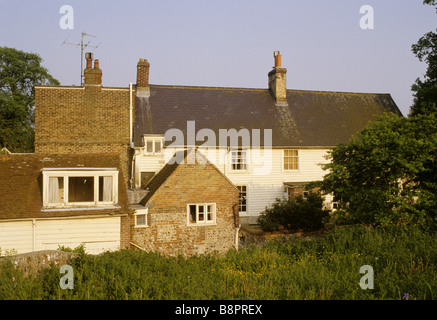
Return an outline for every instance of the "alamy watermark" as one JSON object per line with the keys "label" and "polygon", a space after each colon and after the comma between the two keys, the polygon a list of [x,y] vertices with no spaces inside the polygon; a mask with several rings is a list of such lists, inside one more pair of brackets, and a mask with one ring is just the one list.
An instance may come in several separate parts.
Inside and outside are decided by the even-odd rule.
{"label": "alamy watermark", "polygon": [[[215,130],[207,128],[202,128],[196,132],[195,121],[187,121],[186,136],[182,130],[175,128],[167,130],[164,136],[164,141],[171,141],[171,145],[166,146],[164,156],[169,164],[177,163],[179,164],[185,161],[189,164],[193,164],[196,162],[202,163],[204,157],[190,157],[185,160],[183,153],[178,153],[174,154],[174,150],[185,146],[189,149],[194,149],[196,153],[200,152],[206,156],[214,165],[227,165],[227,154],[235,150],[240,150],[239,154],[235,156],[232,160],[245,165],[253,165],[253,174],[258,175],[263,175],[271,173],[272,165],[272,129],[251,129],[243,128],[238,131],[234,128],[230,129],[218,129],[218,139]],[[261,144],[261,132],[263,137],[263,141]]]}
{"label": "alamy watermark", "polygon": [[374,10],[372,6],[368,5],[363,5],[362,7],[361,5],[359,12],[364,15],[360,18],[359,24],[361,29],[364,30],[370,29],[374,29]]}
{"label": "alamy watermark", "polygon": [[74,289],[74,272],[72,266],[68,265],[63,265],[60,269],[60,273],[65,275],[60,278],[60,285],[61,289]]}
{"label": "alamy watermark", "polygon": [[72,6],[68,5],[64,5],[60,7],[59,13],[64,14],[61,18],[59,22],[59,24],[60,28],[64,30],[69,29],[74,29],[74,11]]}
{"label": "alamy watermark", "polygon": [[364,276],[360,278],[360,285],[361,289],[365,290],[368,289],[374,289],[374,274],[373,267],[372,267],[368,265],[362,265],[360,269],[360,273],[363,274],[364,272]]}

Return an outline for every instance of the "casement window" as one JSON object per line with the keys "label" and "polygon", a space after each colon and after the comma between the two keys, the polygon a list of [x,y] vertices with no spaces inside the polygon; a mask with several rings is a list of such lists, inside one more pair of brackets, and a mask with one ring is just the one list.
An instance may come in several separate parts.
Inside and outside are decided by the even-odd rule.
{"label": "casement window", "polygon": [[237,171],[241,170],[242,171],[248,170],[247,169],[247,150],[245,149],[232,149],[231,152],[231,169]]}
{"label": "casement window", "polygon": [[55,169],[43,169],[43,207],[48,208],[91,207],[100,207],[113,206],[118,204],[118,171],[115,169],[88,169],[84,168],[82,169],[61,170]]}
{"label": "casement window", "polygon": [[145,136],[143,137],[144,141],[144,153],[149,155],[160,154],[162,153],[163,145],[163,138],[161,137],[157,137]]}
{"label": "casement window", "polygon": [[145,209],[137,209],[134,214],[135,220],[135,227],[148,227],[148,210],[147,208]]}
{"label": "casement window", "polygon": [[283,149],[283,169],[286,170],[297,170],[299,169],[298,160],[298,150],[289,149],[285,149],[284,151]]}
{"label": "casement window", "polygon": [[239,194],[239,214],[246,214],[247,212],[247,186],[243,185],[237,186],[237,187],[240,193]]}
{"label": "casement window", "polygon": [[201,204],[187,204],[187,213],[188,225],[210,225],[216,223],[216,203],[203,203]]}

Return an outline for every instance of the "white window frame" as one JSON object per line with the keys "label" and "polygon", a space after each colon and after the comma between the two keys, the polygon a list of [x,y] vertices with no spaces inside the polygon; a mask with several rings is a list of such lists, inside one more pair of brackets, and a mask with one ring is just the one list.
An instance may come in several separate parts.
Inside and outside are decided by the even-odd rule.
{"label": "white window frame", "polygon": [[[66,208],[89,207],[110,207],[118,204],[118,170],[113,168],[109,169],[103,168],[82,168],[60,169],[54,169],[51,168],[47,169],[42,169],[43,182],[43,208]],[[87,202],[70,202],[68,198],[69,188],[69,177],[89,177],[94,179],[93,201]],[[54,177],[63,178],[63,201],[58,203],[49,203],[49,183],[50,177]],[[99,177],[112,177],[112,201],[99,201]]]}
{"label": "white window frame", "polygon": [[[299,149],[283,149],[282,152],[282,171],[285,172],[298,172],[300,168],[300,154]],[[297,158],[297,169],[285,169],[285,165],[286,151],[296,151],[298,155],[294,156],[287,156],[287,158],[293,158],[293,157]]]}
{"label": "white window frame", "polygon": [[[231,172],[246,172],[248,171],[249,159],[249,149],[247,148],[231,148],[230,153],[230,166]],[[235,169],[233,165],[240,165],[245,167],[243,168]],[[238,157],[238,152],[241,152],[241,158]],[[235,159],[234,156],[235,152],[237,156]],[[243,156],[244,153],[244,158]]]}
{"label": "white window frame", "polygon": [[[212,225],[216,225],[216,203],[191,203],[187,204],[187,225],[190,226],[201,226]],[[196,222],[191,222],[190,217],[190,206],[196,206]],[[204,211],[203,213],[205,218],[203,221],[199,220],[199,215],[201,214],[199,209],[200,205],[204,207]],[[212,206],[212,219],[208,220],[207,218],[208,214],[207,210],[208,206]]]}
{"label": "white window frame", "polygon": [[[152,136],[144,135],[143,137],[144,145],[143,150],[143,154],[148,155],[159,155],[163,154],[164,140],[165,139],[161,136],[157,137],[158,136]],[[147,147],[148,142],[152,142],[152,151],[148,151],[148,145]],[[159,143],[160,145],[160,150],[158,151],[156,151],[156,143]]]}
{"label": "white window frame", "polygon": [[[135,222],[135,228],[144,228],[149,227],[148,222],[148,208],[144,208],[146,209],[139,209],[135,210],[134,216]],[[138,224],[137,221],[137,217],[139,217],[140,216],[145,216],[145,223],[143,224]]]}
{"label": "white window frame", "polygon": [[239,194],[239,215],[248,215],[248,186],[246,185],[236,185],[236,186],[240,192],[241,193],[242,193],[240,188],[245,187],[245,193],[244,191],[245,197],[245,198],[246,204],[245,202],[246,211],[241,211],[241,206],[242,206],[240,201],[241,199]]}

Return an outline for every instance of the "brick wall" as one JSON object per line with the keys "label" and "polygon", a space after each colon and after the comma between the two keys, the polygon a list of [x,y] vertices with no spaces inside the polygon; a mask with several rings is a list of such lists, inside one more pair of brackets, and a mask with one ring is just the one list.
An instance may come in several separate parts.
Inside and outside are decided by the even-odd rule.
{"label": "brick wall", "polygon": [[[35,152],[43,154],[83,154],[106,153],[118,153],[120,157],[121,168],[123,173],[120,183],[122,188],[127,188],[131,169],[130,160],[131,159],[129,141],[129,110],[130,94],[129,89],[117,88],[87,87],[62,87],[36,86],[35,91]],[[130,241],[130,216],[121,217],[121,248],[128,248]],[[87,73],[97,72],[99,77],[95,78],[96,83],[101,83],[101,70],[85,69]]]}
{"label": "brick wall", "polygon": [[91,88],[76,87],[60,87],[38,86],[35,89],[35,153],[58,153],[62,154],[93,153],[119,153],[122,161],[123,170],[129,177],[130,170],[129,151],[129,90],[120,88],[102,88],[95,90]]}
{"label": "brick wall", "polygon": [[[207,253],[216,251],[222,253],[234,247],[235,239],[235,226],[233,206],[238,202],[238,190],[209,163],[203,164],[197,163],[195,164],[181,164],[150,199],[149,203],[153,201],[153,208],[149,209],[148,223],[149,227],[141,228],[135,227],[133,217],[131,223],[131,238],[136,245],[150,251],[159,251],[165,255],[174,256],[180,254],[186,256]],[[187,203],[216,203],[216,225],[204,226],[187,226]]]}

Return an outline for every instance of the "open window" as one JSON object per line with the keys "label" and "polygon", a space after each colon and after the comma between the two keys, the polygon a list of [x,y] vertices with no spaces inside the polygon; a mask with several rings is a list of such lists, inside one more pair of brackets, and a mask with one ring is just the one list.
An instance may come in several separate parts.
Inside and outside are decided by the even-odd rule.
{"label": "open window", "polygon": [[43,207],[48,208],[91,207],[104,207],[117,205],[118,201],[118,171],[114,169],[87,169],[68,170],[48,169],[43,169]]}
{"label": "open window", "polygon": [[204,204],[188,204],[187,207],[188,221],[188,225],[210,225],[216,223],[216,203],[206,203]]}

